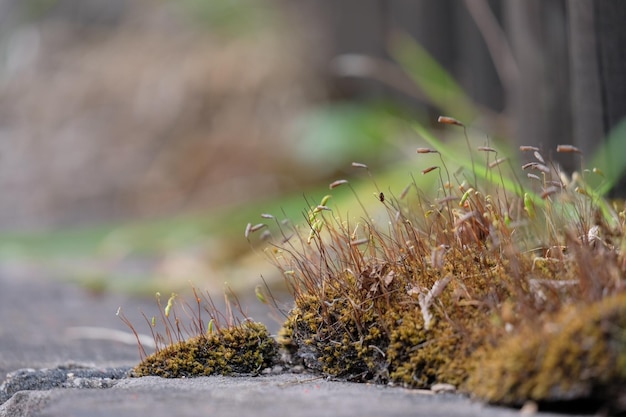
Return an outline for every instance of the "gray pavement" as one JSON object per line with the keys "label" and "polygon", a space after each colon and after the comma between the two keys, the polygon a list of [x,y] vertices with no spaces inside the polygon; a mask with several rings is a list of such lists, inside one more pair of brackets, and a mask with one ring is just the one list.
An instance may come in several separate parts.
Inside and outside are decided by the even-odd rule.
{"label": "gray pavement", "polygon": [[24,392],[19,400],[22,406],[32,401],[35,407],[42,407],[41,416],[110,416],[131,417],[143,415],[154,417],[193,416],[299,416],[303,417],[336,416],[431,416],[435,417],[462,416],[520,416],[518,411],[484,406],[455,395],[433,394],[399,388],[331,381],[308,375],[283,374],[274,376],[246,377],[205,377],[190,379],[173,379],[165,380],[155,377],[123,380],[113,387],[105,390],[55,390],[47,392]]}
{"label": "gray pavement", "polygon": [[[135,378],[109,379],[89,379],[89,372],[112,372],[136,364],[139,358],[136,344],[119,336],[130,332],[114,313],[120,305],[132,321],[141,325],[139,310],[151,316],[156,308],[152,300],[113,294],[94,294],[75,286],[57,281],[21,276],[17,277],[5,271],[0,275],[0,381],[6,380],[7,374],[22,368],[50,368],[42,374],[32,371],[20,371],[31,376],[31,382],[4,396],[10,398],[0,406],[0,416],[204,416],[384,416],[519,416],[518,410],[487,406],[459,395],[449,394],[434,394],[429,391],[410,390],[394,387],[333,381],[311,374],[284,374],[253,377],[207,377],[187,379]],[[57,375],[60,369],[67,370],[60,384],[37,381],[37,375]],[[258,312],[259,320],[267,319],[266,313]]]}

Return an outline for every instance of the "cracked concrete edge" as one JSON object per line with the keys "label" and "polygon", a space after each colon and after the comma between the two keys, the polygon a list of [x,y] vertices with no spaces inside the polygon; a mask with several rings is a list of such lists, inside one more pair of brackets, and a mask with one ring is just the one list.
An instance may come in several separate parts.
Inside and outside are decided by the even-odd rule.
{"label": "cracked concrete edge", "polygon": [[109,388],[122,379],[128,376],[129,367],[110,368],[85,366],[76,364],[68,364],[50,368],[37,369],[23,368],[9,373],[0,386],[0,404],[7,402],[17,393],[31,391],[43,391],[58,388]]}
{"label": "cracked concrete edge", "polygon": [[29,417],[37,413],[45,408],[49,401],[50,394],[50,390],[42,391],[32,391],[20,391],[16,392],[6,401],[0,405],[0,417]]}

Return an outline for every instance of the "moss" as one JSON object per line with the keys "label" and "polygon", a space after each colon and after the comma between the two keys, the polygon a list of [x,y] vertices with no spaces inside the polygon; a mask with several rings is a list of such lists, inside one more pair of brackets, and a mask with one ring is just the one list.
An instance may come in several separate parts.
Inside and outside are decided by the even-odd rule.
{"label": "moss", "polygon": [[406,314],[399,322],[398,326],[391,331],[390,342],[387,352],[387,356],[391,366],[390,376],[393,381],[399,382],[407,386],[413,387],[424,388],[435,381],[435,370],[438,365],[435,361],[431,361],[425,362],[422,356],[423,350],[430,342],[429,332],[423,329],[423,322],[416,311],[416,314]]}
{"label": "moss", "polygon": [[133,369],[133,376],[138,377],[152,375],[170,378],[185,377],[219,374],[225,375],[234,374],[258,374],[264,369],[276,361],[277,349],[276,343],[269,335],[264,324],[247,321],[240,325],[222,329],[218,332],[197,336],[188,340],[170,345],[149,356]]}
{"label": "moss", "polygon": [[[514,251],[502,259],[478,246],[449,250],[447,260],[436,269],[397,262],[393,266],[384,262],[366,265],[358,275],[343,273],[320,279],[317,284],[296,293],[296,303],[281,332],[279,342],[290,355],[314,371],[358,381],[391,382],[414,388],[428,388],[438,382],[451,383],[466,392],[495,403],[517,405],[531,399],[541,402],[583,399],[609,403],[626,394],[626,340],[626,294],[609,296],[618,290],[622,274],[614,271],[614,260],[610,253],[589,253],[572,245],[572,254],[560,261],[533,266],[533,256]],[[429,308],[430,326],[425,325],[425,316],[420,303],[444,276],[447,284]],[[598,296],[585,290],[600,282],[607,294]]]}
{"label": "moss", "polygon": [[528,325],[504,339],[494,347],[485,347],[475,354],[476,368],[467,383],[467,388],[477,396],[490,402],[506,404],[520,404],[529,399],[541,402],[561,401],[579,399],[596,400],[600,402],[608,402],[613,398],[626,394],[626,334],[626,292],[591,304],[585,307],[577,306],[566,307],[559,313],[544,321],[541,327]]}
{"label": "moss", "polygon": [[440,320],[429,330],[423,329],[423,322],[419,314],[406,314],[396,328],[392,330],[387,355],[390,365],[390,379],[405,386],[415,388],[428,388],[436,383],[443,382],[457,385],[465,379],[466,375],[465,368],[456,363],[455,358],[461,354],[461,343],[459,335],[454,331],[448,322]]}
{"label": "moss", "polygon": [[312,370],[354,381],[369,381],[384,382],[388,381],[388,365],[385,352],[389,343],[388,328],[396,319],[398,312],[390,307],[397,296],[395,294],[404,284],[403,278],[398,276],[395,282],[384,283],[376,278],[386,274],[391,270],[388,264],[366,267],[358,278],[347,272],[335,279],[331,279],[323,285],[323,291],[298,294],[295,307],[290,313],[279,335],[279,342],[294,361],[300,362]]}
{"label": "moss", "polygon": [[279,341],[286,351],[292,355],[292,360],[302,362],[307,368],[330,375],[341,377],[351,380],[370,380],[376,375],[383,378],[385,369],[384,350],[387,343],[384,333],[380,330],[377,313],[362,314],[357,318],[349,302],[344,298],[336,298],[323,312],[319,299],[309,295],[300,297],[297,303],[297,307],[292,310],[279,335]]}
{"label": "moss", "polygon": [[[438,298],[442,305],[454,306],[445,311],[432,307],[433,325],[426,329],[417,297],[410,294],[415,282],[424,282],[424,287],[432,287],[437,278],[431,269],[413,270],[408,275],[406,265],[394,268],[387,264],[365,266],[358,279],[346,273],[324,282],[323,291],[298,293],[295,305],[279,334],[279,342],[291,359],[314,371],[354,381],[392,382],[415,388],[427,388],[438,381],[460,385],[467,377],[467,344],[462,341],[461,333],[466,326],[476,328],[474,320],[482,320],[474,307],[456,307],[453,294],[463,285],[461,280],[451,284]],[[456,264],[446,266],[448,271],[464,268],[460,276],[469,275],[482,267],[484,260],[468,260],[463,255]],[[385,284],[373,278],[387,276],[393,271],[394,278]],[[476,338],[484,337],[477,330]],[[480,277],[486,288],[486,278]]]}
{"label": "moss", "polygon": [[[390,218],[381,228],[370,214],[356,221],[329,214],[328,195],[308,212],[308,227],[302,230],[288,222],[276,221],[280,237],[266,253],[284,275],[296,301],[280,332],[278,341],[286,361],[300,363],[313,371],[354,381],[391,382],[414,388],[428,388],[437,382],[450,383],[481,398],[500,404],[520,404],[530,399],[541,402],[589,399],[609,404],[626,397],[626,298],[624,291],[626,212],[622,212],[608,225],[581,188],[559,177],[545,176],[535,199],[507,194],[504,180],[484,183],[493,195],[483,194],[479,183],[454,185],[440,178],[442,199],[431,201],[418,190],[417,199],[378,196]],[[171,346],[146,359],[134,372],[139,375],[186,376],[219,373],[255,373],[272,362],[277,348],[264,329],[247,322],[240,327],[206,335]],[[422,147],[418,154],[440,153]],[[348,181],[332,182],[331,189]],[[560,184],[544,190],[545,184]]]}

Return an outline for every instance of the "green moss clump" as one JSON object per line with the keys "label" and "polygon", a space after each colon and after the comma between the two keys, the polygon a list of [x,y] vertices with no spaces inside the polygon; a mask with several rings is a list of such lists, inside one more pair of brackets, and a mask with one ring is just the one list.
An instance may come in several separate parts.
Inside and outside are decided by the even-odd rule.
{"label": "green moss clump", "polygon": [[427,388],[438,382],[443,382],[457,385],[466,377],[465,367],[450,365],[459,354],[461,343],[459,336],[455,333],[448,322],[440,320],[429,330],[423,329],[423,321],[417,312],[413,314],[407,314],[400,320],[398,325],[391,331],[389,347],[387,351],[387,357],[390,364],[390,380],[408,387],[419,388]]}
{"label": "green moss clump", "polygon": [[[414,182],[404,189],[398,198],[376,194],[389,218],[384,224],[368,213],[356,220],[335,215],[327,205],[329,195],[308,212],[308,228],[281,229],[290,222],[278,222],[281,240],[266,252],[284,275],[295,296],[295,306],[283,327],[279,342],[292,358],[314,371],[355,381],[391,382],[414,388],[429,388],[436,383],[448,383],[488,401],[514,405],[530,400],[543,401],[595,400],[610,404],[626,397],[626,314],[626,294],[623,295],[626,270],[626,210],[619,212],[589,190],[583,174],[567,177],[546,165],[537,147],[527,147],[538,162],[523,164],[522,169],[538,169],[544,174],[527,176],[534,181],[518,184],[499,170],[506,158],[486,159],[484,175],[471,163],[472,175],[462,175],[456,187],[438,149],[418,148],[418,155],[439,154],[442,164],[422,170],[423,175],[438,169],[440,181],[437,200],[431,201]],[[340,179],[330,184],[331,189],[348,182]],[[495,152],[493,148],[481,147],[480,151]],[[418,195],[408,194],[414,187]]]}
{"label": "green moss clump", "polygon": [[239,325],[225,328],[213,333],[204,334],[166,347],[149,356],[133,369],[132,375],[138,377],[151,375],[169,378],[203,376],[218,374],[224,375],[235,374],[258,374],[265,368],[270,366],[276,361],[277,351],[276,341],[270,337],[264,324],[247,321]]}
{"label": "green moss clump", "polygon": [[354,381],[374,380],[380,382],[387,380],[387,367],[384,351],[388,343],[385,333],[380,328],[380,312],[376,312],[373,306],[368,312],[357,311],[347,298],[338,296],[335,289],[327,288],[328,303],[320,303],[320,299],[312,295],[302,295],[296,302],[296,307],[292,310],[279,335],[279,342],[295,361],[302,362],[308,369]]}
{"label": "green moss clump", "polygon": [[[279,342],[292,359],[314,371],[350,380],[383,383],[391,382],[414,388],[428,388],[436,383],[442,382],[460,385],[467,377],[467,344],[460,334],[469,328],[469,324],[481,319],[475,307],[453,307],[444,312],[441,308],[430,307],[432,318],[430,326],[426,326],[416,295],[410,295],[410,282],[425,281],[430,288],[435,280],[430,269],[408,274],[396,266],[397,270],[388,264],[366,266],[357,279],[353,274],[344,272],[335,278],[324,281],[323,292],[298,293],[295,305],[279,334]],[[438,298],[442,303],[453,304],[450,298],[459,282],[453,282]],[[480,264],[473,262],[466,265],[468,269],[480,268]],[[481,339],[482,327],[478,327],[476,338]],[[378,278],[394,276],[386,283]]]}
{"label": "green moss clump", "polygon": [[530,399],[540,402],[550,402],[582,399],[607,403],[626,394],[626,313],[626,292],[582,307],[574,305],[565,308],[551,319],[543,321],[541,327],[528,325],[503,340],[494,347],[485,347],[479,350],[474,357],[476,368],[467,382],[468,389],[478,397],[494,403],[518,405]]}

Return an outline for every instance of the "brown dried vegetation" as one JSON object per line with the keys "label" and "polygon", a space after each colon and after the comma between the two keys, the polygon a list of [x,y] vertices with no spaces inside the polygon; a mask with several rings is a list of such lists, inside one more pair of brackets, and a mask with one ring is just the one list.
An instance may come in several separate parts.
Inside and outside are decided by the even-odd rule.
{"label": "brown dried vegetation", "polygon": [[[624,297],[624,212],[612,207],[586,187],[583,176],[575,174],[571,180],[544,159],[536,147],[522,147],[522,151],[533,151],[533,161],[523,166],[537,171],[526,184],[516,180],[514,190],[508,187],[499,166],[487,158],[483,166],[475,165],[465,179],[452,184],[445,162],[422,170],[423,175],[439,175],[440,187],[437,199],[430,199],[412,183],[413,194],[405,190],[398,199],[387,191],[382,199],[377,188],[376,196],[386,216],[370,215],[365,209],[361,219],[343,218],[336,212],[310,210],[305,231],[276,222],[282,239],[266,251],[285,276],[295,295],[295,304],[278,338],[291,361],[302,363],[312,370],[351,380],[399,384],[410,387],[427,388],[436,383],[450,383],[487,401],[518,405],[529,399],[541,402],[590,398],[617,407],[626,379],[626,341]],[[436,150],[418,147],[417,153],[442,155]],[[351,186],[344,180],[331,183],[331,188]],[[477,170],[496,171],[493,175],[476,176]],[[481,147],[480,152],[497,154],[493,147]],[[571,147],[560,146],[558,151],[573,152]]]}
{"label": "brown dried vegetation", "polygon": [[[608,204],[585,184],[585,176],[576,174],[570,179],[544,159],[536,147],[521,147],[522,152],[533,152],[533,160],[523,166],[537,171],[525,182],[506,179],[496,149],[487,145],[479,150],[486,160],[481,165],[471,158],[471,172],[453,180],[440,150],[418,148],[418,158],[438,157],[440,165],[422,171],[440,182],[439,194],[432,199],[423,193],[414,181],[396,198],[391,191],[383,193],[373,181],[378,208],[372,216],[347,180],[334,181],[329,188],[349,187],[363,211],[361,218],[344,218],[330,204],[328,195],[306,213],[306,223],[299,226],[266,213],[261,217],[275,223],[246,227],[245,238],[252,239],[256,230],[263,229],[263,238],[270,242],[265,252],[284,276],[296,300],[278,336],[285,363],[300,364],[313,371],[350,380],[397,384],[417,388],[428,388],[437,383],[448,383],[489,402],[517,405],[531,399],[540,403],[587,399],[624,411],[626,376],[626,328],[624,211]],[[148,358],[151,372],[172,362]],[[185,345],[178,340],[160,353],[160,358]],[[221,372],[203,365],[198,374]],[[368,166],[356,163],[352,166],[365,170],[371,178]],[[258,338],[258,347],[265,346],[265,336]],[[234,325],[241,330],[251,327],[246,323]],[[577,153],[565,145],[558,150]],[[223,340],[215,337],[215,350]],[[426,167],[433,161],[418,161]],[[252,367],[258,372],[259,361]],[[179,375],[168,370],[167,376]]]}

